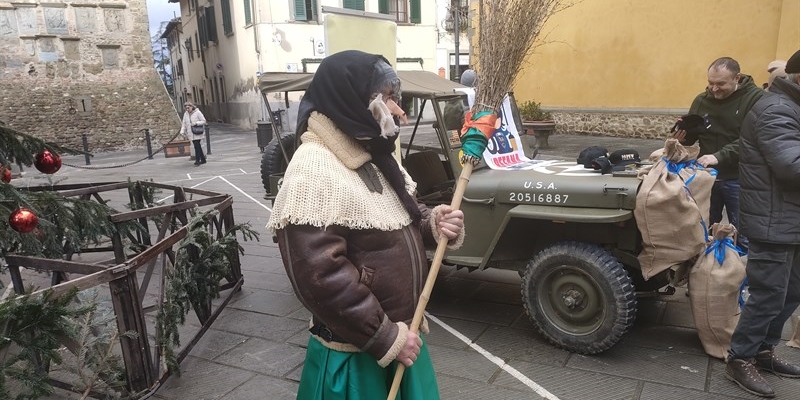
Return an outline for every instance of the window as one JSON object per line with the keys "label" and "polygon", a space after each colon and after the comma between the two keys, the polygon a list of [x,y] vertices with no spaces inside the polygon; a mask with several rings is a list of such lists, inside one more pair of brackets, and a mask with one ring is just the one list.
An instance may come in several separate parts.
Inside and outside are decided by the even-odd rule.
{"label": "window", "polygon": [[294,0],[294,16],[295,20],[300,21],[312,21],[316,20],[317,15],[316,4],[316,0]]}
{"label": "window", "polygon": [[198,17],[198,24],[200,45],[204,48],[208,48],[209,42],[216,42],[217,40],[216,28],[214,10],[214,6],[206,7],[201,8]]}
{"label": "window", "polygon": [[343,8],[357,10],[363,11],[365,10],[364,5],[364,0],[343,0]]}
{"label": "window", "polygon": [[380,0],[379,5],[379,13],[391,15],[395,17],[395,21],[400,22],[408,22],[408,4],[407,0]]}
{"label": "window", "polygon": [[230,7],[229,0],[221,0],[221,7],[223,22],[223,30],[225,35],[233,35],[231,12]]}
{"label": "window", "polygon": [[186,48],[188,60],[191,61],[193,60],[194,56],[192,41],[191,37],[190,37],[186,39],[184,46]]}
{"label": "window", "polygon": [[253,23],[252,16],[252,9],[251,5],[250,0],[243,0],[244,11],[245,17],[245,25],[248,26],[252,24]]}

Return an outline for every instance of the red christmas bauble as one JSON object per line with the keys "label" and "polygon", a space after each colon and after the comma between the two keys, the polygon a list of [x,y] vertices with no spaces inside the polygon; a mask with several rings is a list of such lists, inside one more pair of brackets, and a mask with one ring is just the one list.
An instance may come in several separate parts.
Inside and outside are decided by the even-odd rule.
{"label": "red christmas bauble", "polygon": [[10,183],[12,177],[12,173],[10,169],[6,167],[0,167],[0,180],[1,180],[6,183]]}
{"label": "red christmas bauble", "polygon": [[21,207],[11,213],[9,217],[9,224],[14,230],[20,233],[28,233],[34,230],[38,224],[38,217],[29,209]]}
{"label": "red christmas bauble", "polygon": [[58,171],[62,164],[61,157],[57,154],[52,153],[46,149],[36,155],[34,164],[37,169],[41,172],[47,174],[52,174]]}

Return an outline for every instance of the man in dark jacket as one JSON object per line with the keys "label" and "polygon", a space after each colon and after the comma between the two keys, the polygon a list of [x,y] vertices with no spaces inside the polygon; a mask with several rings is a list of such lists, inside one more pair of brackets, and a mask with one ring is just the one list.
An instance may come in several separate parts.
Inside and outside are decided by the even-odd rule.
{"label": "man in dark jacket", "polygon": [[774,347],[779,343],[784,324],[800,304],[800,50],[791,57],[786,67],[787,78],[776,78],[770,89],[752,108],[743,123],[740,142],[741,216],[741,231],[750,239],[750,249],[746,268],[750,294],[733,335],[725,375],[750,393],[765,397],[774,397],[774,391],[759,373],[758,368],[783,377],[800,378],[800,367],[790,364],[775,354]]}
{"label": "man in dark jacket", "polygon": [[[695,139],[687,139],[685,131],[679,130],[673,135],[685,145],[693,145],[699,138],[700,156],[697,161],[701,166],[714,168],[718,171],[717,180],[712,189],[709,226],[722,220],[723,207],[725,208],[729,222],[738,228],[739,198],[738,163],[739,163],[738,144],[740,130],[746,114],[759,98],[763,95],[764,91],[755,85],[753,79],[748,75],[741,74],[738,62],[730,57],[723,57],[712,62],[708,69],[708,85],[705,91],[695,98],[689,110],[689,114],[695,114],[708,117],[711,125]],[[746,239],[741,238],[740,244],[745,251],[747,247]]]}

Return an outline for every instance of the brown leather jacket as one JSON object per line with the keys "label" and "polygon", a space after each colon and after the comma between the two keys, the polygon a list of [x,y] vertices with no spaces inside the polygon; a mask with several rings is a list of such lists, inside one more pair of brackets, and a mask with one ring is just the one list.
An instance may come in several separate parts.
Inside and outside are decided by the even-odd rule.
{"label": "brown leather jacket", "polygon": [[[287,170],[283,185],[277,196],[267,227],[275,232],[285,267],[297,297],[313,315],[315,324],[323,324],[336,338],[316,337],[327,347],[342,351],[364,351],[375,357],[381,366],[386,366],[396,357],[407,337],[407,323],[411,320],[428,271],[425,247],[434,248],[439,234],[434,225],[440,207],[429,210],[421,204],[422,218],[419,224],[412,224],[400,201],[379,173],[371,174],[376,180],[367,185],[357,170],[368,165],[370,158],[361,145],[344,135],[324,116],[315,112],[309,120],[309,127]],[[450,242],[447,247],[458,248],[463,240],[463,229],[460,237]],[[413,183],[407,178],[407,189],[413,191]],[[385,189],[371,190],[377,184]]]}
{"label": "brown leather jacket", "polygon": [[393,322],[410,323],[428,271],[428,265],[423,242],[434,243],[429,223],[425,218],[418,229],[412,225],[396,231],[382,231],[374,229],[360,230],[331,226],[324,229],[306,225],[290,225],[276,232],[284,264],[297,296],[318,321],[323,323],[336,335],[382,361],[391,361],[394,357],[405,339],[404,329]]}

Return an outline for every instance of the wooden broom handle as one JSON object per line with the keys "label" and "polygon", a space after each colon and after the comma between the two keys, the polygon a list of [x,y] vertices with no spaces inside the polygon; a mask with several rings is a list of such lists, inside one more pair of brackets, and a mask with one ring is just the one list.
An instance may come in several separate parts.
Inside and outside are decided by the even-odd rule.
{"label": "wooden broom handle", "polygon": [[[424,286],[417,305],[409,330],[417,334],[423,318],[425,310],[438,274],[449,239],[442,234],[438,241],[436,251]],[[460,206],[467,185],[474,167],[472,163],[468,162],[463,165],[450,206],[453,211],[458,210]],[[398,393],[401,380],[405,370],[404,364],[398,362],[398,364],[389,394],[386,400],[395,400]]]}

